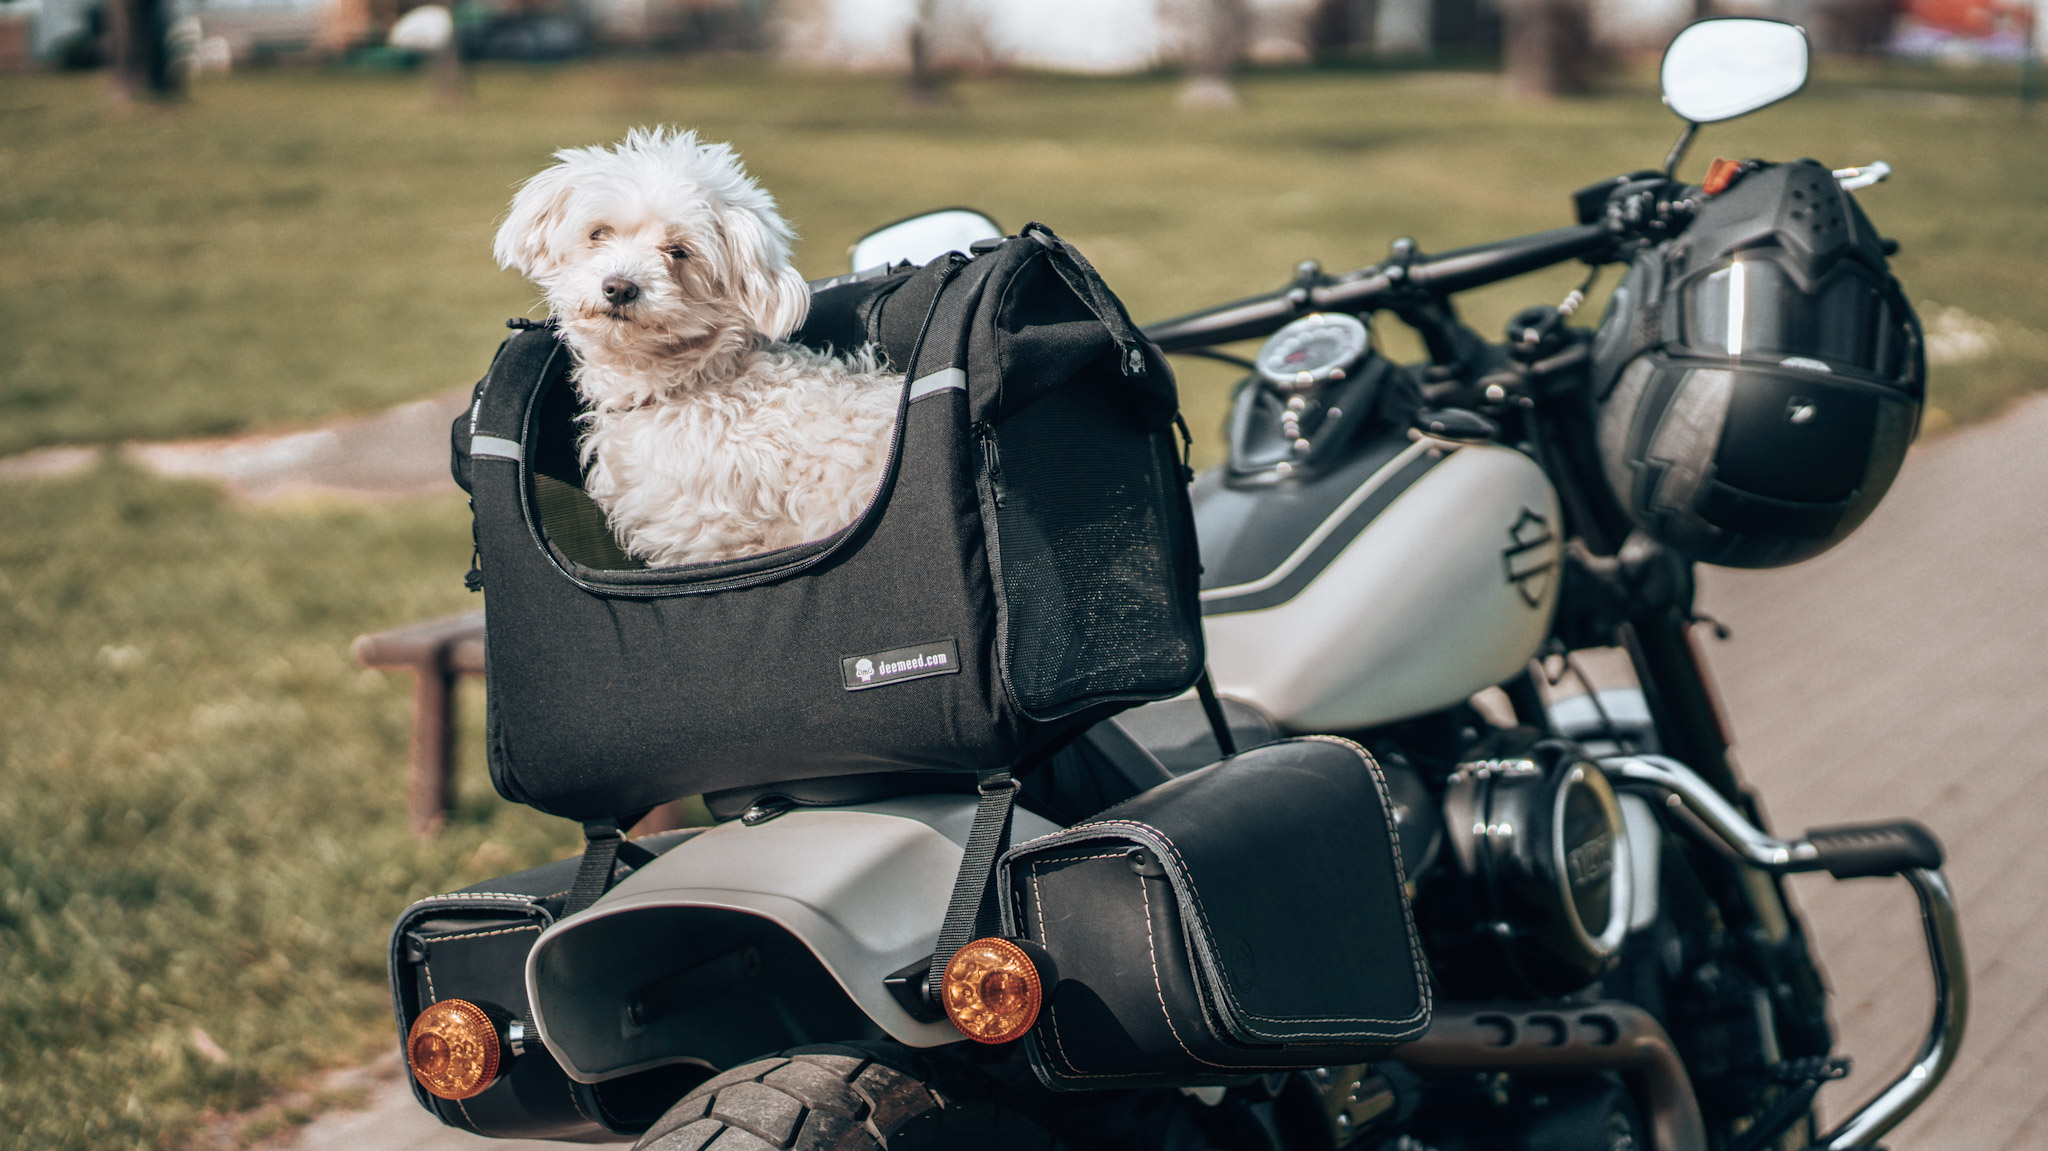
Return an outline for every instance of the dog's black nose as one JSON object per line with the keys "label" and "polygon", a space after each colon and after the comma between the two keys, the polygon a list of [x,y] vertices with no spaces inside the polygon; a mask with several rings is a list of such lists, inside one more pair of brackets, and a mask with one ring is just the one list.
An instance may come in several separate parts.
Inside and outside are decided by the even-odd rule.
{"label": "dog's black nose", "polygon": [[608,302],[614,305],[620,305],[631,302],[638,297],[641,291],[635,282],[623,276],[614,274],[606,277],[601,284],[601,290]]}

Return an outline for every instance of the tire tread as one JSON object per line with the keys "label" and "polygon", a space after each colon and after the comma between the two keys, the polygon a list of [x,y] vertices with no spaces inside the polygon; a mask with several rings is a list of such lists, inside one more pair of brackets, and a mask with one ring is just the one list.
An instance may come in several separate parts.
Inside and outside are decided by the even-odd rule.
{"label": "tire tread", "polygon": [[636,1143],[636,1151],[873,1151],[891,1151],[895,1135],[945,1107],[945,1101],[914,1075],[876,1061],[853,1047],[804,1048],[738,1067],[707,1080],[674,1106]]}

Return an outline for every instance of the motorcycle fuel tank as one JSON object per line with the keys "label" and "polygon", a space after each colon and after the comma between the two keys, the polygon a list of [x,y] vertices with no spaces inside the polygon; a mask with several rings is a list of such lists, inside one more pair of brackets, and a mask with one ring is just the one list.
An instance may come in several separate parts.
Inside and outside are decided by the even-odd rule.
{"label": "motorcycle fuel tank", "polygon": [[1219,693],[1255,705],[1291,731],[1351,731],[1440,710],[1521,672],[1547,635],[1558,592],[1561,518],[1557,493],[1536,462],[1501,445],[1418,440],[1390,428],[1342,464],[1308,480],[1234,485],[1219,468],[1198,478],[1193,495],[1204,572],[1201,595],[1210,669]]}

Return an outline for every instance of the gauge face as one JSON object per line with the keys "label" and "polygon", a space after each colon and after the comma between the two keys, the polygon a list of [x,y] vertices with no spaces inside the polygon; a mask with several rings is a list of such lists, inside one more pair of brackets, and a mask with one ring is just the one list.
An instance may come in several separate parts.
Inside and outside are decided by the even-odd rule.
{"label": "gauge face", "polygon": [[1265,379],[1286,389],[1302,389],[1334,377],[1365,354],[1369,345],[1368,329],[1362,321],[1347,314],[1313,314],[1293,322],[1274,334],[1261,349],[1256,360],[1257,370]]}

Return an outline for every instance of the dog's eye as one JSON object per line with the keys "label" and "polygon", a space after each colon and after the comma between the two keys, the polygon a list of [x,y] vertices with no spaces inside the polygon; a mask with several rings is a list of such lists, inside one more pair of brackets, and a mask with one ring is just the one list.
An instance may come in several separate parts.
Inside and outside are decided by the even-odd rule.
{"label": "dog's eye", "polygon": [[681,245],[672,245],[663,249],[665,255],[669,258],[677,261],[688,259],[690,254],[687,248]]}
{"label": "dog's eye", "polygon": [[598,242],[607,239],[613,234],[612,229],[606,226],[599,226],[590,233],[589,238],[592,242]]}

